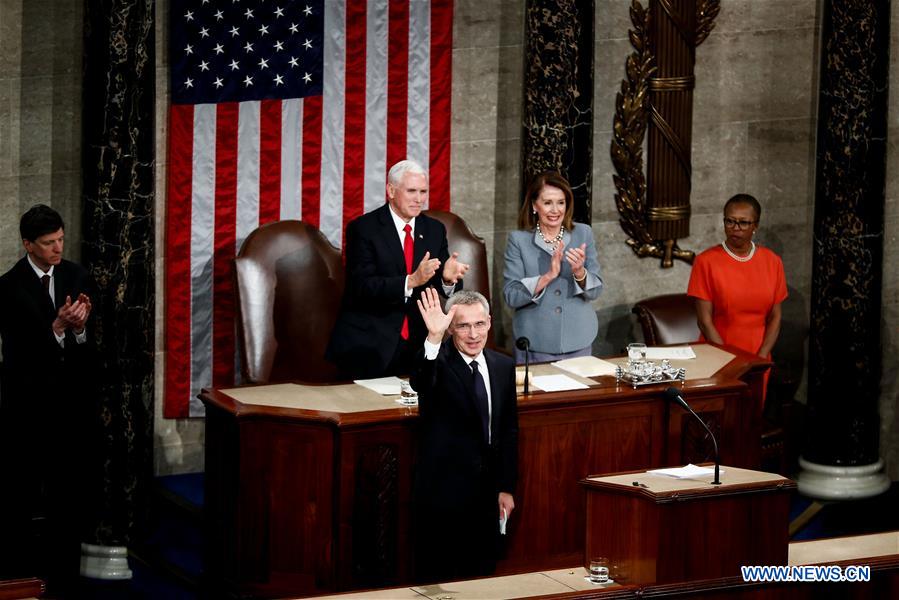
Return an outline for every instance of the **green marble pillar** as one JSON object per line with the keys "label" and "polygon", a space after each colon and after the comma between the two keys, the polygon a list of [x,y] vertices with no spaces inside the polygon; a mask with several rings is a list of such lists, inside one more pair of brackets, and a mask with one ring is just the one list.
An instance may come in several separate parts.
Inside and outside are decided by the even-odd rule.
{"label": "green marble pillar", "polygon": [[574,221],[591,223],[592,181],[594,0],[527,0],[525,22],[526,32],[522,150],[522,194],[532,176],[546,170],[557,170],[565,176],[571,185],[575,200]]}
{"label": "green marble pillar", "polygon": [[85,9],[83,133],[83,261],[98,284],[99,296],[94,304],[100,360],[101,477],[94,542],[106,545],[126,545],[136,525],[143,522],[141,501],[152,477],[152,426],[154,387],[154,135],[155,69],[154,0],[88,0]]}
{"label": "green marble pillar", "polygon": [[889,0],[826,0],[823,4],[820,83],[818,111],[814,235],[810,321],[807,443],[801,461],[800,491],[813,496],[829,498],[854,498],[880,493],[890,483],[880,472],[878,403],[881,372],[881,300],[885,186],[890,13]]}

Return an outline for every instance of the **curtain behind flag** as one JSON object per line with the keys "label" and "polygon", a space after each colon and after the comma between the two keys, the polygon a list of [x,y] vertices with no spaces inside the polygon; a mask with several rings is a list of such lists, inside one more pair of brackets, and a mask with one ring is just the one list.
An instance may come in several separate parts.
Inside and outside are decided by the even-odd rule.
{"label": "curtain behind flag", "polygon": [[210,0],[172,0],[170,10],[169,47],[171,65],[165,260],[165,418],[203,415],[203,407],[196,397],[202,387],[233,385],[235,374],[235,339],[231,260],[248,234],[262,224],[282,219],[300,219],[317,227],[339,248],[348,221],[385,203],[386,169],[407,156],[430,169],[431,208],[449,210],[452,0],[243,0],[235,3]]}

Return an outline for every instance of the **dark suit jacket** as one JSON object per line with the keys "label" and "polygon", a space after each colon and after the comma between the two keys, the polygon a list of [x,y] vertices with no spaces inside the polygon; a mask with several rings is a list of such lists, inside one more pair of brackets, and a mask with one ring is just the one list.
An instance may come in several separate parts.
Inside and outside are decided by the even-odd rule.
{"label": "dark suit jacket", "polygon": [[[83,411],[81,391],[94,379],[89,370],[93,356],[91,336],[93,332],[92,321],[86,327],[88,341],[78,345],[72,332],[67,330],[64,347],[60,347],[50,327],[57,312],[25,257],[0,278],[0,336],[2,340],[3,362],[0,374],[0,407],[7,425],[10,418],[31,420],[39,415],[44,422],[49,418],[64,424],[71,415]],[[61,306],[69,295],[74,301],[81,292],[96,300],[87,270],[77,264],[64,259],[54,270],[54,288],[56,307]],[[28,423],[10,424],[21,431]]]}
{"label": "dark suit jacket", "polygon": [[[498,515],[497,496],[500,491],[514,494],[517,478],[518,450],[518,418],[514,363],[510,357],[488,349],[484,350],[490,377],[492,413],[491,426],[492,444],[485,439],[481,418],[476,407],[471,369],[450,340],[443,343],[436,359],[432,361],[425,360],[423,350],[417,360],[411,383],[419,394],[419,466],[416,478],[416,495],[420,502],[428,507],[454,509],[476,505],[476,510],[490,511],[490,522],[495,526]],[[490,504],[480,507],[483,498]]]}
{"label": "dark suit jacket", "polygon": [[441,261],[441,267],[428,284],[414,290],[411,298],[404,302],[404,281],[407,276],[403,248],[391,217],[387,204],[352,221],[346,229],[346,284],[341,308],[326,354],[327,358],[336,364],[343,375],[355,378],[379,377],[383,375],[395,353],[404,316],[409,316],[409,343],[412,348],[419,348],[427,335],[416,302],[425,286],[433,286],[442,294],[442,268],[449,256],[445,228],[439,221],[420,214],[415,220],[413,262],[413,270],[420,263],[426,251]]}
{"label": "dark suit jacket", "polygon": [[[4,540],[0,553],[0,574],[5,566],[9,573],[47,573],[50,577],[77,569],[80,529],[88,495],[93,488],[92,449],[97,437],[94,430],[97,413],[95,399],[96,377],[92,319],[86,325],[87,341],[78,345],[73,333],[67,331],[62,348],[50,329],[57,312],[28,261],[24,258],[0,278],[0,336],[2,340],[3,362],[0,372],[0,477],[16,492],[0,494],[0,539]],[[63,260],[54,270],[54,289],[56,305],[61,307],[67,295],[75,300],[82,291],[96,301],[87,271],[75,263]],[[39,531],[33,525],[32,514],[46,516]],[[38,543],[41,552],[14,552],[29,548]]]}

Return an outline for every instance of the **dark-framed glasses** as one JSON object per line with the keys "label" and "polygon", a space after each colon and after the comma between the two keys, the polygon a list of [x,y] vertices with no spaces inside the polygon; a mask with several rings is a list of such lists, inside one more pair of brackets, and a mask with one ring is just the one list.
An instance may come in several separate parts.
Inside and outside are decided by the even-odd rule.
{"label": "dark-framed glasses", "polygon": [[752,220],[738,220],[727,217],[724,217],[723,222],[725,227],[728,228],[740,230],[745,229],[756,223],[756,221]]}
{"label": "dark-framed glasses", "polygon": [[460,332],[469,333],[473,331],[477,333],[480,333],[486,330],[489,324],[487,321],[478,321],[473,323],[462,323],[454,325],[454,328],[460,331]]}

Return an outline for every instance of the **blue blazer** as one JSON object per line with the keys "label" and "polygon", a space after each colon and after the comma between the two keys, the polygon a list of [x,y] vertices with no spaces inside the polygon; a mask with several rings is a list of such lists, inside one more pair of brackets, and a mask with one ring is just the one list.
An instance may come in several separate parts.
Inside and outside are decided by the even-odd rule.
{"label": "blue blazer", "polygon": [[592,229],[585,224],[575,223],[573,231],[566,231],[562,241],[567,249],[585,244],[587,279],[583,290],[575,281],[569,264],[563,259],[559,276],[535,297],[534,293],[539,277],[550,269],[552,250],[535,231],[514,231],[510,233],[505,253],[504,282],[504,297],[507,305],[514,309],[513,329],[515,337],[528,337],[533,351],[556,354],[571,352],[591,346],[598,332],[598,321],[591,302],[598,297],[603,288]]}

